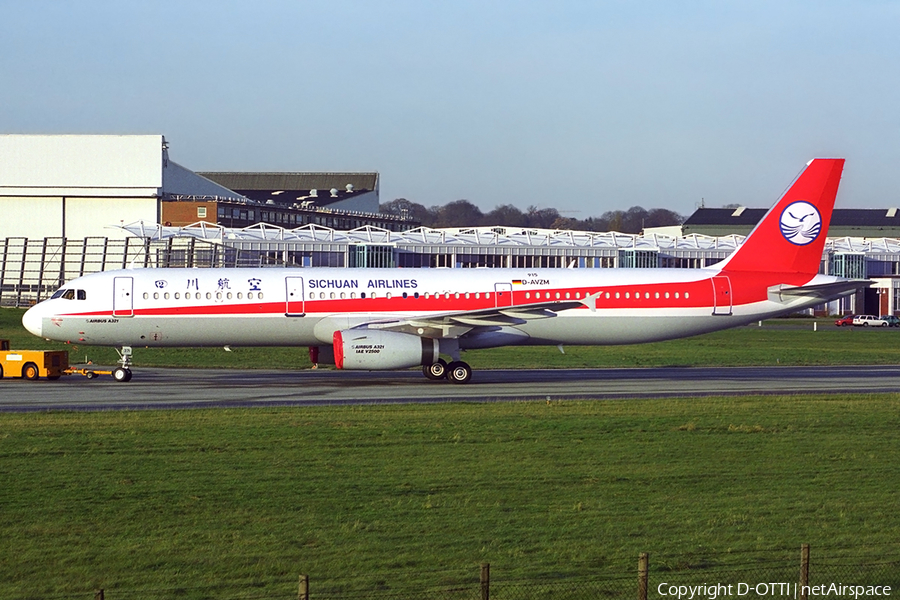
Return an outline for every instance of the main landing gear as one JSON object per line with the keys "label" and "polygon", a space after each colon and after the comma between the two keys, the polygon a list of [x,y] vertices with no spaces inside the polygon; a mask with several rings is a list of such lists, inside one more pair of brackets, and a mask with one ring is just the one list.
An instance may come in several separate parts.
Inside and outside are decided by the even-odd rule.
{"label": "main landing gear", "polygon": [[448,363],[442,359],[438,359],[438,361],[430,365],[423,366],[423,373],[429,379],[434,380],[447,379],[453,383],[463,384],[469,382],[472,376],[472,369],[468,364],[462,361],[455,361]]}

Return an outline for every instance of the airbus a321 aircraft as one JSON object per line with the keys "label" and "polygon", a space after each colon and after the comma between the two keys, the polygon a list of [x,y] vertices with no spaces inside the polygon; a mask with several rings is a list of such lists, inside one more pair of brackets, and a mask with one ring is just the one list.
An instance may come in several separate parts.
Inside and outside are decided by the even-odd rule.
{"label": "airbus a321 aircraft", "polygon": [[598,345],[643,343],[684,337],[734,327],[819,304],[872,283],[817,274],[843,165],[844,159],[814,159],[736,251],[720,263],[701,269],[372,269],[322,268],[155,268],[108,271],[77,278],[25,313],[22,324],[33,334],[50,340],[118,347],[122,359],[113,376],[120,381],[131,380],[131,346],[309,346],[311,357],[323,363],[333,360],[338,369],[383,370],[423,366],[425,377],[466,384],[473,374],[469,365],[459,359],[462,350],[517,345]]}

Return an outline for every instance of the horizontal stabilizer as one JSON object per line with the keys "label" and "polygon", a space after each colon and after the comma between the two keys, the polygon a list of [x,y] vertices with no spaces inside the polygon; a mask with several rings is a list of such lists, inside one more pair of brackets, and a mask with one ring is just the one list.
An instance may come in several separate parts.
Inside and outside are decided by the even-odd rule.
{"label": "horizontal stabilizer", "polygon": [[808,298],[818,298],[825,301],[837,298],[870,286],[875,282],[871,280],[853,279],[830,283],[799,286],[790,286],[782,285],[774,286],[768,289],[769,300],[777,302],[786,302],[799,297]]}

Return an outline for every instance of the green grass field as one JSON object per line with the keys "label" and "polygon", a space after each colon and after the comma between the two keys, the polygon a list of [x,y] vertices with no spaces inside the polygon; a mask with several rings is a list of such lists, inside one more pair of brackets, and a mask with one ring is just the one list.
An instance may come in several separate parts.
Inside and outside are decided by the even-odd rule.
{"label": "green grass field", "polygon": [[208,597],[208,589],[253,589],[272,597],[292,597],[298,574],[309,573],[317,590],[451,585],[477,575],[477,564],[488,560],[496,577],[515,580],[609,573],[632,576],[638,552],[652,551],[654,570],[698,565],[746,563],[758,556],[794,554],[802,541],[832,556],[874,561],[900,537],[896,495],[900,440],[897,396],[759,397],[585,402],[343,407],[339,408],[90,413],[2,414],[0,422],[0,598],[85,597],[97,587],[119,596]]}
{"label": "green grass field", "polygon": [[[633,578],[638,552],[650,551],[652,572],[760,562],[777,555],[795,563],[799,544],[811,543],[817,555],[854,562],[881,561],[900,536],[896,494],[900,448],[900,398],[896,395],[838,397],[799,396],[535,403],[82,413],[0,414],[0,598],[91,597],[93,589],[106,588],[108,598],[224,598],[242,590],[264,597],[296,597],[297,575],[310,574],[314,590],[404,590],[455,585],[477,579],[478,563],[490,561],[495,579],[531,581],[610,574]],[[808,320],[780,320],[685,340],[631,347],[512,349],[471,352],[466,357],[475,368],[763,364],[891,364],[900,361],[896,330],[839,329],[823,320],[815,332]],[[219,349],[135,349],[137,365],[303,368],[308,365],[305,349],[245,349],[227,353]],[[52,345],[27,334],[20,326],[21,310],[0,310],[0,334],[22,348],[66,347],[77,361],[83,352],[96,363],[113,362],[112,350]]]}

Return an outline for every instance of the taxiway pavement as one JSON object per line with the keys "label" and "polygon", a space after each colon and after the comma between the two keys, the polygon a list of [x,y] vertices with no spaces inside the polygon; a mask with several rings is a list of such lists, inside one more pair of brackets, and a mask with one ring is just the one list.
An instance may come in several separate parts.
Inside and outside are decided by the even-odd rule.
{"label": "taxiway pavement", "polygon": [[297,371],[136,368],[132,382],[119,384],[106,375],[92,380],[79,376],[67,376],[58,381],[9,379],[0,381],[0,411],[175,409],[179,408],[338,405],[343,404],[464,402],[583,399],[602,400],[653,397],[765,394],[900,392],[900,366],[840,366],[836,367],[747,367],[616,369],[503,370],[476,371],[469,385],[455,385],[445,381],[428,381],[419,371],[371,372],[320,370]]}

